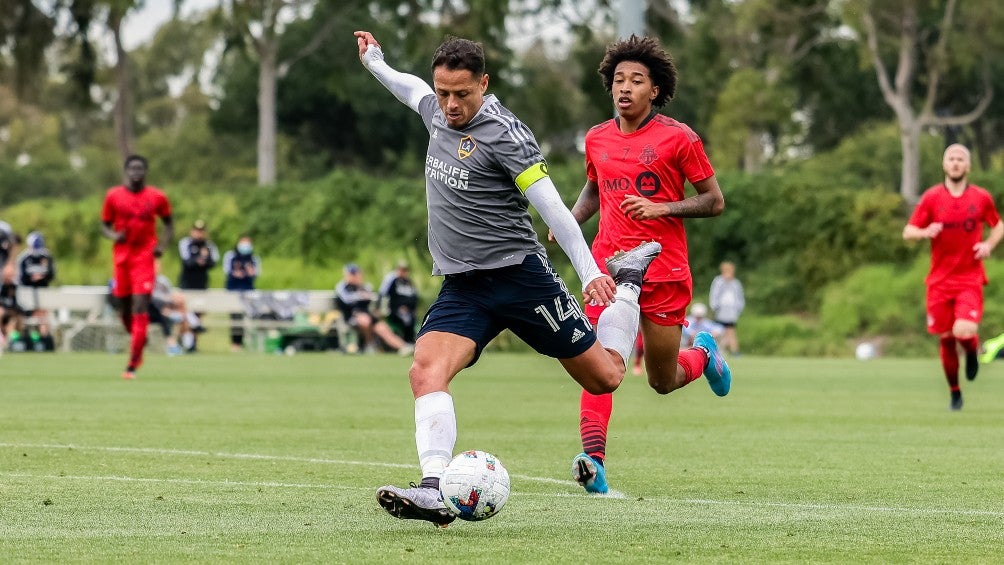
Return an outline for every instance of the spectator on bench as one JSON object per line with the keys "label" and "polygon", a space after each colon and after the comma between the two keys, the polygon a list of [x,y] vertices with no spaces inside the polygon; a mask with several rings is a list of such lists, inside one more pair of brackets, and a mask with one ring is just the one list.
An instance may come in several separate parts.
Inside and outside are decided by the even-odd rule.
{"label": "spectator on bench", "polygon": [[[20,286],[32,288],[34,293],[32,306],[29,310],[23,305],[17,305],[20,312],[17,328],[25,345],[25,350],[51,351],[55,349],[47,312],[39,303],[37,288],[48,287],[55,276],[55,264],[50,252],[46,247],[41,232],[33,231],[25,239],[25,248],[17,258],[17,281]],[[24,322],[26,318],[35,318],[38,332],[28,330]]]}
{"label": "spectator on bench", "polygon": [[[184,290],[188,289],[205,290],[209,288],[209,272],[220,262],[220,255],[216,244],[208,238],[206,221],[199,219],[194,222],[188,235],[180,240],[178,245],[181,262],[181,270],[178,283],[179,288]],[[191,332],[181,335],[181,343],[186,352],[193,352],[197,351],[196,333]],[[194,316],[201,317],[201,313],[195,312]]]}
{"label": "spectator on bench", "polygon": [[403,261],[399,261],[394,271],[387,273],[380,286],[377,309],[381,310],[386,300],[387,315],[386,319],[394,331],[407,343],[414,343],[415,339],[417,306],[419,297],[414,284],[409,274],[409,265]]}
{"label": "spectator on bench", "polygon": [[7,348],[8,328],[16,313],[16,296],[15,259],[20,239],[8,222],[0,221],[0,354]]}
{"label": "spectator on bench", "polygon": [[174,336],[173,329],[175,324],[179,324],[179,336],[191,335],[193,331],[200,327],[199,318],[187,310],[185,298],[182,293],[175,291],[169,278],[161,272],[160,260],[156,259],[155,264],[156,277],[149,309],[151,323],[159,324],[166,340],[166,353],[170,356],[175,356],[183,353],[182,347],[178,343],[179,337]]}
{"label": "spectator on bench", "polygon": [[343,279],[337,283],[335,291],[335,305],[349,326],[358,332],[361,350],[373,353],[377,349],[376,337],[386,346],[402,355],[410,355],[414,348],[396,334],[386,322],[378,318],[370,311],[370,307],[376,296],[371,285],[364,282],[362,272],[358,265],[350,263],[345,266]]}

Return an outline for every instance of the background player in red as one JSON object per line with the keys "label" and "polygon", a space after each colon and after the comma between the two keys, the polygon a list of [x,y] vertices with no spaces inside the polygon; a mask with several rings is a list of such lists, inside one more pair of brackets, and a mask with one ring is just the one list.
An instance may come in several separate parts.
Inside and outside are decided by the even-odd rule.
{"label": "background player in red", "polygon": [[[928,333],[939,336],[940,355],[951,397],[950,406],[951,410],[961,410],[963,403],[959,381],[959,366],[958,345],[966,352],[966,376],[970,381],[976,378],[978,370],[978,326],[983,314],[983,287],[988,281],[983,262],[1004,236],[1004,228],[991,195],[985,189],[969,183],[970,153],[964,145],[954,144],[946,148],[943,159],[944,182],[925,191],[902,233],[905,240],[931,239],[931,266],[925,281],[927,287],[926,298],[927,325]],[[990,226],[988,238],[983,239],[984,224]]]}
{"label": "background player in red", "polygon": [[[730,391],[731,373],[712,337],[705,333],[697,334],[694,347],[680,351],[682,327],[693,292],[683,218],[718,216],[725,208],[724,198],[700,139],[688,126],[654,111],[673,98],[676,84],[676,69],[669,55],[654,38],[632,36],[609,46],[598,70],[616,108],[617,117],[593,127],[586,136],[586,182],[571,212],[580,225],[599,211],[599,230],[590,248],[601,269],[606,269],[603,259],[646,241],[659,241],[663,250],[647,270],[639,299],[645,363],[650,387],[664,395],[700,377],[703,371],[713,391],[721,397]],[[573,460],[573,476],[588,492],[605,493],[608,489],[604,468],[607,428],[612,411],[612,394],[596,395],[583,391],[580,401],[580,432],[584,451]],[[586,305],[586,313],[595,324],[604,306],[596,303]],[[684,189],[687,180],[695,187],[697,194],[686,198]]]}
{"label": "background player in red", "polygon": [[[146,185],[147,159],[138,155],[130,155],[124,163],[126,184],[110,188],[106,194],[102,210],[102,234],[113,241],[114,279],[112,293],[121,303],[121,315],[124,326],[131,335],[129,362],[122,376],[132,380],[143,359],[143,349],[146,343],[149,320],[148,311],[156,277],[154,260],[161,255],[163,249],[173,238],[173,224],[170,204],[165,194],[156,187]],[[162,218],[164,230],[159,241],[157,236],[156,217]]]}

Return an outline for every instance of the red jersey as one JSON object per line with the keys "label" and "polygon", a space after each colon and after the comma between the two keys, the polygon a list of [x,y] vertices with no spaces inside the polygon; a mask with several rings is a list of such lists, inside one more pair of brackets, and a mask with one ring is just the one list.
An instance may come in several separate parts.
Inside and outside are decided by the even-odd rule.
{"label": "red jersey", "polygon": [[102,209],[102,221],[111,223],[112,229],[125,234],[124,241],[114,243],[113,250],[117,262],[125,257],[148,253],[152,256],[153,251],[158,242],[156,222],[157,217],[164,218],[171,215],[171,207],[165,194],[156,187],[147,186],[136,193],[121,185],[108,189]]}
{"label": "red jersey", "polygon": [[597,183],[600,202],[600,216],[598,233],[592,244],[593,255],[601,269],[606,273],[605,260],[619,250],[629,250],[644,241],[660,241],[663,250],[649,267],[645,279],[652,281],[677,281],[690,279],[686,234],[682,218],[664,217],[652,220],[637,220],[624,216],[619,207],[626,193],[641,195],[654,202],[675,202],[685,199],[685,180],[694,183],[710,178],[714,172],[704,150],[702,141],[688,126],[664,115],[656,114],[646,125],[633,133],[622,133],[613,119],[593,127],[585,138],[586,174],[589,180]]}
{"label": "red jersey", "polygon": [[982,240],[984,224],[994,227],[1001,220],[992,197],[984,188],[969,184],[962,194],[955,198],[943,183],[925,190],[908,223],[923,229],[932,223],[939,222],[943,224],[943,229],[939,235],[931,240],[931,267],[925,281],[928,286],[944,284],[987,284],[987,278],[982,260],[976,259],[973,246]]}

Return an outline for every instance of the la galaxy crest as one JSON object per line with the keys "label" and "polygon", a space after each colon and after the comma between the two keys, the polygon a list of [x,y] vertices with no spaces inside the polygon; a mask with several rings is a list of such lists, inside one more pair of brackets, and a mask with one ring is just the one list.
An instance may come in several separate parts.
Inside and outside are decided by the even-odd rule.
{"label": "la galaxy crest", "polygon": [[473,154],[477,147],[476,143],[470,135],[461,138],[458,150],[459,159],[463,160]]}

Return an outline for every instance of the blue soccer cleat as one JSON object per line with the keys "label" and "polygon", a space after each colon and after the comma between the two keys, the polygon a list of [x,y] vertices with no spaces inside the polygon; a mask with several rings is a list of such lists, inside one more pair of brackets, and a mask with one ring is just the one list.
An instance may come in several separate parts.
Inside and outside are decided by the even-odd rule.
{"label": "blue soccer cleat", "polygon": [[694,338],[694,347],[702,349],[707,353],[708,361],[703,373],[712,391],[719,396],[725,396],[729,393],[731,384],[731,371],[713,337],[707,332],[699,332]]}
{"label": "blue soccer cleat", "polygon": [[597,494],[606,494],[608,491],[608,485],[605,476],[605,470],[602,462],[595,459],[585,453],[581,453],[573,459],[572,472],[574,480],[580,484],[587,492]]}

